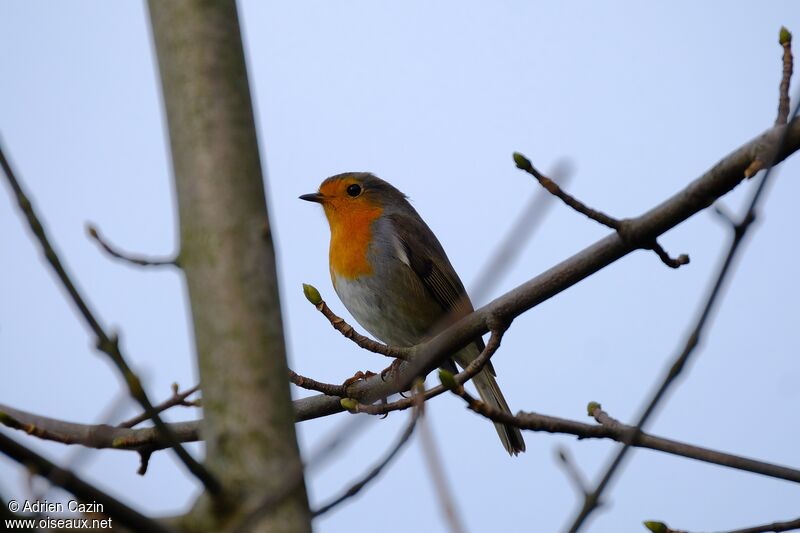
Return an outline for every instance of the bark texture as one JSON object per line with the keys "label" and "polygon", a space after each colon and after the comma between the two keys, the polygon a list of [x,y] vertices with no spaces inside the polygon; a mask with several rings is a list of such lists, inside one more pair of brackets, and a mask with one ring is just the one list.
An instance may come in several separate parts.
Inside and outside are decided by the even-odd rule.
{"label": "bark texture", "polygon": [[[189,529],[218,530],[231,526],[267,495],[285,487],[287,471],[301,471],[290,395],[276,269],[251,100],[235,1],[179,0],[150,0],[149,8],[164,97],[179,210],[181,247],[179,261],[187,280],[203,396],[204,417],[202,431],[206,445],[206,464],[224,485],[228,497],[223,502],[200,498]],[[261,518],[255,531],[310,531],[310,519],[304,485],[301,479],[295,490]]]}

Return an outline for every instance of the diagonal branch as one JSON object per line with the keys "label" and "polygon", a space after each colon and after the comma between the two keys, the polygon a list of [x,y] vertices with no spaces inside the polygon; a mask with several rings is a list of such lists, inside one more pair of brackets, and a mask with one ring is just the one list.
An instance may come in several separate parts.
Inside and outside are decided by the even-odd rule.
{"label": "diagonal branch", "polygon": [[359,493],[365,486],[375,479],[392,460],[405,445],[409,440],[417,424],[420,413],[420,409],[415,409],[412,414],[405,428],[395,443],[382,460],[369,470],[366,474],[353,484],[337,497],[312,512],[312,516],[317,517],[329,511],[343,502]]}
{"label": "diagonal branch", "polygon": [[337,315],[332,311],[321,297],[319,292],[314,286],[307,284],[303,284],[303,292],[306,297],[331,324],[333,328],[340,332],[343,336],[351,340],[358,346],[371,352],[402,360],[408,360],[410,351],[406,348],[389,346],[373,340],[361,334],[357,331],[343,319]]}
{"label": "diagonal branch", "polygon": [[[498,349],[505,330],[500,328],[492,330],[490,337],[483,350],[464,370],[454,375],[444,370],[439,371],[439,376],[450,384],[462,385],[479,373]],[[407,397],[393,402],[370,404],[362,404],[350,398],[340,401],[340,404],[350,412],[359,413],[365,413],[373,415],[385,415],[392,411],[403,410],[413,407],[418,403],[416,397]],[[449,389],[443,385],[438,385],[421,393],[422,401],[428,401]]]}
{"label": "diagonal branch", "polygon": [[[758,205],[765,187],[773,171],[775,162],[770,160],[768,168],[753,192],[747,209],[740,222],[732,226],[732,239],[722,263],[691,332],[686,340],[683,348],[658,386],[639,417],[635,426],[636,432],[640,432],[652,415],[670,387],[681,373],[697,348],[712,311],[715,307],[734,260],[746,234],[755,218]],[[600,480],[593,491],[586,495],[582,506],[574,519],[569,531],[573,533],[577,531],[597,506],[601,495],[618,470],[630,448],[630,444],[626,443],[617,452],[606,468]],[[788,130],[784,130],[777,143],[777,152],[782,152],[787,142]],[[791,117],[794,124],[800,106],[796,105]]]}
{"label": "diagonal branch", "polygon": [[[348,395],[364,403],[370,403],[407,389],[414,378],[436,368],[443,360],[476,337],[488,332],[488,321],[498,318],[507,322],[563,291],[635,250],[630,241],[615,233],[608,236],[503,295],[455,323],[430,340],[409,350],[409,357],[415,361],[414,365],[403,365],[386,383],[379,377],[369,378],[348,387]],[[764,151],[778,144],[785,133],[785,143],[781,149],[775,151],[775,165],[800,148],[800,120],[794,119],[785,126],[773,127],[730,153],[705,173],[668,199],[640,216],[627,220],[629,235],[636,236],[635,242],[649,242],[712,204],[743,181],[745,169]],[[338,398],[321,395],[304,398],[294,403],[298,419],[303,420],[329,415],[343,410]]]}
{"label": "diagonal branch", "polygon": [[0,433],[0,452],[73,494],[82,501],[102,503],[103,513],[124,525],[135,531],[168,532],[167,528],[155,521],[147,517],[85,481],[72,472],[59,467],[44,457],[23,446],[12,439]]}
{"label": "diagonal branch", "polygon": [[442,458],[424,409],[424,402],[418,400],[418,407],[422,413],[418,421],[421,446],[427,469],[434,487],[438,502],[447,524],[450,533],[465,533],[465,529],[458,511],[453,493],[444,470]]}
{"label": "diagonal branch", "polygon": [[[497,317],[507,322],[633,251],[633,247],[616,234],[612,234],[500,297],[454,324],[428,342],[409,350],[409,355],[419,362],[413,367],[406,365],[385,383],[378,376],[348,386],[348,395],[365,404],[406,389],[415,376],[437,367],[440,362],[464,344],[489,330],[488,324]],[[793,119],[785,126],[770,129],[735,150],[682,190],[644,214],[631,220],[631,228],[644,238],[655,238],[711,204],[743,181],[744,170],[768,147],[775,144],[785,131],[785,143],[782,149],[776,150],[775,165],[800,148],[800,121]],[[607,429],[558,418],[522,413],[524,429],[572,434],[585,438],[614,438],[614,433]],[[339,397],[318,395],[294,401],[296,421],[303,421],[343,411]],[[703,449],[644,434],[640,437],[637,446],[700,459]],[[164,446],[152,428],[120,430],[118,443],[130,448],[150,447],[161,450]],[[198,440],[197,421],[170,425],[183,441]],[[96,434],[89,425],[72,424],[68,433],[71,442],[82,442],[79,437]],[[776,477],[800,481],[800,471],[768,465],[779,469]],[[726,454],[712,455],[710,462],[726,465]],[[762,467],[765,463],[753,461],[751,468]],[[0,405],[0,411],[11,411]],[[17,420],[23,419],[16,410]],[[48,424],[37,424],[41,428]]]}
{"label": "diagonal branch", "polygon": [[[199,406],[198,400],[192,401],[187,401],[187,398],[199,390],[199,384],[179,393],[179,388],[177,383],[173,383],[172,387],[173,393],[172,397],[153,407],[159,413],[165,411],[175,406]],[[147,420],[149,416],[143,413],[118,424],[117,427],[126,428],[131,428]]]}
{"label": "diagonal branch", "polygon": [[49,238],[30,200],[23,190],[1,147],[0,148],[0,162],[7,180],[15,195],[21,211],[25,217],[48,262],[83,318],[96,337],[96,347],[109,357],[124,379],[131,395],[141,405],[148,417],[152,419],[162,438],[166,441],[190,472],[199,479],[210,493],[219,494],[221,490],[220,484],[203,466],[186,451],[155,410],[140,381],[126,361],[119,346],[119,340],[116,334],[106,332],[73,282],[50,242]]}
{"label": "diagonal branch", "polygon": [[[525,244],[542,224],[543,220],[554,203],[553,196],[543,189],[537,189],[512,225],[506,232],[501,242],[497,243],[472,283],[468,293],[475,304],[483,303],[490,294],[493,288],[513,266],[519,258]],[[556,184],[563,186],[569,182],[571,177],[571,167],[565,159],[554,167],[551,173]]]}
{"label": "diagonal branch", "polygon": [[573,460],[566,447],[559,447],[557,450],[557,456],[562,467],[570,480],[578,491],[585,497],[589,493],[588,484],[583,475],[578,469]]}
{"label": "diagonal branch", "polygon": [[308,377],[300,375],[289,369],[289,378],[292,383],[298,387],[319,392],[331,396],[346,397],[346,387],[342,385],[337,385],[320,382]]}
{"label": "diagonal branch", "polygon": [[120,250],[105,239],[100,233],[97,227],[92,224],[87,224],[86,229],[88,235],[92,239],[109,255],[119,260],[136,266],[149,267],[172,266],[179,266],[179,260],[177,257],[167,258],[154,258],[141,255],[127,253]]}

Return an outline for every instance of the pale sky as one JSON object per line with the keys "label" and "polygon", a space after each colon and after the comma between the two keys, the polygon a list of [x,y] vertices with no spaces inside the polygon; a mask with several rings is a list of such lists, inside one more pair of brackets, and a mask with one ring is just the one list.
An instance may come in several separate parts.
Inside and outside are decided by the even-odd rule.
{"label": "pale sky", "polygon": [[[278,258],[291,367],[299,373],[338,384],[357,370],[384,368],[385,358],[361,351],[337,334],[302,296],[301,283],[314,283],[335,311],[349,319],[327,276],[328,229],[319,207],[296,200],[328,176],[345,171],[370,170],[403,190],[440,240],[468,288],[538,185],[514,166],[510,154],[518,149],[544,171],[566,157],[575,170],[568,189],[587,203],[618,217],[639,215],[680,189],[732,150],[770,126],[776,115],[781,50],[776,41],[781,24],[800,34],[800,11],[791,0],[768,2],[402,2],[239,2]],[[163,256],[177,249],[176,213],[158,83],[145,7],[141,1],[7,1],[0,3],[0,68],[0,136],[70,270],[106,324],[120,328],[124,349],[155,400],[166,398],[172,381],[187,387],[197,382],[185,290],[180,273],[168,270],[138,270],[109,260],[85,237],[84,224],[91,220],[120,248]],[[493,362],[510,407],[586,421],[586,402],[598,400],[613,417],[630,422],[682,343],[730,236],[725,226],[704,211],[660,239],[671,254],[689,253],[692,263],[675,272],[650,253],[636,252],[515,320]],[[796,155],[778,173],[700,349],[649,427],[651,433],[797,468],[800,349],[797,227],[800,163]],[[4,250],[0,283],[0,403],[67,420],[115,422],[135,411],[130,403],[110,421],[102,415],[124,389],[112,366],[92,349],[90,336],[42,260],[5,186],[0,186],[0,250]],[[616,444],[526,432],[527,454],[509,459],[488,422],[465,410],[462,400],[443,395],[428,408],[460,513],[469,531],[561,531],[579,508],[578,495],[554,457],[557,446],[566,446],[583,475],[594,481]],[[585,531],[599,532],[642,531],[641,521],[654,518],[693,532],[730,529],[799,516],[800,488],[796,484],[640,449],[632,455]],[[446,531],[416,438],[379,480],[361,495],[315,522],[316,531]],[[147,476],[137,477],[138,455],[116,451],[91,451],[74,468],[86,478],[145,512],[158,515],[183,513],[201,490],[167,452],[154,455]],[[480,306],[607,235],[608,231],[562,205],[554,205],[515,263]],[[396,413],[358,433],[336,459],[307,474],[309,495],[314,507],[335,495],[385,453],[406,421],[407,413]],[[301,449],[311,451],[351,415],[343,414],[298,424]],[[0,456],[0,493],[6,498],[27,498],[27,476],[14,463]],[[2,429],[23,443],[66,465],[74,449]],[[738,213],[753,183],[746,183],[723,200]],[[184,408],[168,413],[173,421],[200,415]]]}

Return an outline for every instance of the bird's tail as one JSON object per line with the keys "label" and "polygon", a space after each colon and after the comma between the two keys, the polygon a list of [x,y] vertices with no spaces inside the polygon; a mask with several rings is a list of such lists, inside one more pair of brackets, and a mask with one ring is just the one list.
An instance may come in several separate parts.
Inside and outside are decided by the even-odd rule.
{"label": "bird's tail", "polygon": [[[473,378],[472,381],[477,389],[480,397],[483,402],[493,407],[501,410],[507,413],[511,414],[510,409],[494,377],[486,367]],[[526,447],[520,429],[513,426],[498,423],[494,423],[495,427],[503,445],[510,455],[515,455],[525,451]]]}

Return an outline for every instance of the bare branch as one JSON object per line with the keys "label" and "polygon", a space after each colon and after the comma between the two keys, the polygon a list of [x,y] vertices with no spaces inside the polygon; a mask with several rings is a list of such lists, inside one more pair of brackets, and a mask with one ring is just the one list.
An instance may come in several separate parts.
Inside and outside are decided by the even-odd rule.
{"label": "bare branch", "polygon": [[114,332],[110,334],[102,327],[83,296],[79,292],[54,249],[46,232],[30,200],[23,190],[0,145],[0,162],[7,180],[15,195],[21,211],[27,221],[47,260],[87,324],[95,335],[97,348],[108,356],[125,380],[132,397],[137,400],[163,437],[190,472],[201,481],[210,493],[218,495],[221,491],[221,486],[206,468],[195,459],[186,451],[155,410],[140,381],[126,361],[120,349],[118,336]]}
{"label": "bare branch", "polygon": [[[198,384],[182,392],[178,392],[178,387],[177,383],[173,383],[173,396],[154,407],[155,411],[160,413],[169,409],[175,406],[180,406],[195,407],[199,406],[198,401],[190,402],[186,399],[200,389]],[[118,424],[117,427],[126,428],[131,428],[149,419],[145,412],[130,419]]]}
{"label": "bare branch", "polygon": [[[151,427],[132,429],[101,424],[84,424],[64,421],[41,416],[0,404],[0,423],[10,428],[20,430],[42,439],[67,444],[79,444],[90,448],[103,449],[140,450],[157,450],[170,447],[159,434],[157,428]],[[199,441],[199,422],[193,421],[168,424],[172,433],[182,442]]]}
{"label": "bare branch", "polygon": [[[764,188],[774,168],[772,160],[769,166],[752,194],[748,208],[740,222],[733,227],[733,237],[723,261],[691,332],[686,340],[683,348],[652,395],[635,426],[635,432],[632,441],[636,439],[635,435],[641,431],[675,380],[679,376],[699,344],[702,334],[723,287],[731,267],[745,235],[755,217],[756,210]],[[601,495],[615,474],[630,449],[631,444],[627,442],[618,451],[609,463],[596,487],[585,499],[570,528],[570,533],[577,532],[596,507]],[[781,152],[786,144],[786,133],[785,129],[777,142],[777,152]],[[796,105],[792,115],[793,124],[800,106]]]}
{"label": "bare branch", "polygon": [[[636,427],[622,424],[609,418],[606,425],[591,425],[556,417],[529,412],[522,412],[512,415],[494,408],[475,398],[459,386],[453,390],[465,400],[469,409],[495,422],[515,426],[526,430],[572,434],[580,439],[593,438],[605,438],[624,443],[631,446],[650,449],[718,465],[794,482],[800,484],[800,470],[755,460],[684,443],[636,431]],[[600,404],[590,403],[590,412],[600,408]]]}
{"label": "bare branch", "polygon": [[513,158],[518,168],[534,176],[541,186],[554,196],[558,197],[567,205],[576,211],[583,214],[589,218],[616,231],[620,230],[620,221],[588,206],[566,192],[553,180],[544,175],[540,172],[532,165],[531,161],[519,152],[514,152]]}
{"label": "bare branch", "polygon": [[676,258],[672,258],[657,241],[653,241],[650,245],[646,247],[654,252],[664,264],[671,268],[678,268],[684,265],[689,264],[690,260],[689,256],[686,254],[681,254]]}
{"label": "bare branch", "polygon": [[[495,329],[492,333],[483,351],[460,373],[452,375],[440,369],[440,376],[444,375],[446,379],[452,380],[455,384],[462,385],[481,371],[499,347],[504,331],[503,329]],[[372,404],[366,404],[360,403],[349,397],[350,402],[342,403],[351,413],[364,413],[374,415],[385,415],[392,411],[403,410],[416,405],[416,400],[413,396],[392,402]],[[449,389],[441,384],[421,393],[422,398],[425,402]]]}
{"label": "bare branch", "polygon": [[[492,410],[467,394],[465,398],[472,410],[497,422],[513,425],[525,430],[576,435],[579,439],[592,438],[610,439],[635,446],[747,471],[800,483],[800,470],[767,463],[651,435],[643,432],[634,440],[632,433],[635,428],[605,418],[605,425],[592,425],[566,419],[528,412],[520,412],[516,416]],[[166,447],[154,428],[127,429],[104,425],[77,424],[39,416],[5,406],[0,404],[0,422],[9,427],[27,432],[43,439],[69,444],[80,444],[88,447],[154,451]],[[199,421],[170,423],[171,430],[184,442],[199,440]]]}
{"label": "bare branch", "polygon": [[343,336],[351,340],[358,346],[371,352],[402,360],[407,360],[409,356],[409,351],[407,348],[393,347],[375,341],[359,333],[343,319],[337,315],[332,311],[321,297],[319,291],[311,285],[307,284],[303,284],[304,293],[307,299],[320,311],[336,330],[340,332]]}
{"label": "bare branch", "polygon": [[[728,531],[722,533],[757,533],[782,532],[800,529],[800,517],[799,519],[783,522],[777,522]],[[662,522],[656,521],[645,521],[643,525],[653,533],[689,533],[688,531],[672,529]]]}
{"label": "bare branch", "polygon": [[313,379],[298,374],[291,370],[289,370],[289,378],[291,382],[297,386],[305,389],[312,390],[331,396],[346,397],[346,387],[341,385],[337,385],[319,382]]}
{"label": "bare branch", "polygon": [[420,411],[415,408],[404,430],[395,443],[383,459],[366,473],[363,477],[353,484],[339,496],[312,512],[312,516],[317,517],[329,511],[343,502],[359,493],[365,486],[375,479],[405,445],[408,441],[413,433],[420,415]]}
{"label": "bare branch", "polygon": [[424,402],[421,395],[415,395],[417,402],[417,407],[423,415],[419,418],[420,434],[420,440],[428,472],[432,480],[439,503],[450,531],[454,533],[463,533],[465,530],[458,512],[455,501],[444,471],[443,462],[430,427],[429,422],[424,412]]}
{"label": "bare branch", "polygon": [[735,228],[737,224],[734,220],[732,213],[720,202],[716,202],[713,206],[713,213],[721,220],[727,224],[732,228]]}
{"label": "bare branch", "polygon": [[[448,356],[473,339],[489,330],[487,323],[494,316],[509,321],[575,284],[633,251],[636,247],[615,232],[505,294],[450,326],[432,339],[409,350],[414,363],[401,368],[397,374],[385,382],[378,377],[361,381],[348,388],[348,395],[362,403],[369,403],[406,389],[417,375],[422,375],[437,367]],[[800,120],[791,120],[787,126],[771,128],[726,156],[709,170],[682,190],[641,216],[628,220],[628,233],[637,236],[636,242],[651,242],[660,235],[712,204],[744,180],[744,171],[766,145],[778,143],[785,132],[785,142],[782,148],[776,151],[776,164],[800,148]],[[312,396],[294,402],[297,420],[306,420],[343,411],[338,398],[325,396]]]}
{"label": "bare branch", "polygon": [[[508,321],[630,252],[634,249],[617,235],[611,235],[526,283],[458,322],[429,342],[409,351],[420,354],[418,367],[434,368],[440,361],[463,343],[487,331],[489,319],[500,316]],[[785,128],[769,130],[757,138],[739,148],[682,191],[649,212],[630,221],[632,228],[640,235],[652,238],[674,226],[705,207],[737,185],[742,179],[743,171],[763,149],[764,144],[774,143],[781,133],[786,132],[786,143],[783,150],[777,150],[776,163],[800,147],[800,123],[793,119]],[[422,370],[408,367],[387,384],[373,378],[354,384],[348,391],[348,396],[357,396],[363,401],[371,396],[377,399],[406,388],[404,383]],[[305,420],[341,411],[342,407],[337,397],[317,396],[295,402],[297,420]],[[536,420],[527,419],[528,429],[574,433],[576,421],[540,418]],[[673,451],[674,447],[687,446],[679,443],[642,435],[636,445],[692,457],[698,449]],[[777,477],[796,479],[797,472],[790,469],[783,469]],[[726,465],[725,453],[709,462]],[[756,461],[748,469],[755,471],[764,464]],[[608,435],[595,434],[591,436],[612,438]],[[559,422],[565,423],[559,430]]]}
{"label": "bare branch", "polygon": [[[525,156],[515,151],[513,157],[517,167],[535,177],[542,187],[552,194],[560,199],[567,205],[576,211],[601,224],[614,230],[625,239],[631,239],[626,221],[614,218],[586,205],[564,191],[556,182],[539,172]],[[673,260],[655,240],[638,244],[635,240],[631,242],[638,247],[654,251],[662,261],[671,268],[677,268],[690,262],[686,253]]]}
{"label": "bare branch", "polygon": [[775,522],[767,524],[729,531],[728,533],[750,533],[781,532],[800,529],[800,518],[794,520],[783,522]]}
{"label": "bare branch", "polygon": [[135,531],[169,532],[169,530],[161,524],[143,515],[94,486],[84,481],[72,472],[59,467],[44,457],[23,446],[12,439],[0,433],[0,452],[9,457],[21,465],[25,466],[84,501],[96,502],[103,505],[103,513]]}
{"label": "bare branch", "polygon": [[[234,533],[244,533],[250,531],[258,519],[269,512],[299,486],[303,479],[304,471],[306,476],[310,470],[317,465],[337,447],[341,445],[345,435],[352,435],[351,431],[344,431],[340,429],[330,441],[323,447],[323,451],[310,460],[306,464],[288,468],[283,477],[283,484],[263,497],[256,507],[248,513],[245,517],[234,529]],[[374,469],[367,474],[360,482],[350,488],[344,496],[329,504],[332,508],[358,492],[370,481],[380,473],[380,469],[384,467],[407,441],[410,436],[410,432],[406,437],[401,439],[386,459]],[[347,429],[353,430],[355,421],[365,419],[353,418],[347,424]],[[413,423],[419,418],[416,410],[412,415],[410,428],[413,433]],[[324,509],[319,512],[324,512],[329,509]],[[355,491],[350,495],[348,491]]]}
{"label": "bare branch", "polygon": [[565,472],[576,488],[584,497],[589,493],[588,484],[584,477],[578,469],[571,457],[567,448],[561,445],[557,450],[557,456]]}
{"label": "bare branch", "polygon": [[147,267],[174,266],[179,266],[178,257],[156,259],[140,255],[131,254],[121,251],[103,238],[95,225],[89,223],[86,227],[87,234],[92,239],[109,255],[124,262],[137,266]]}
{"label": "bare branch", "polygon": [[[516,261],[528,240],[540,225],[553,203],[553,196],[543,189],[537,189],[510,228],[506,231],[502,241],[496,246],[472,283],[468,292],[474,304],[480,304],[489,296],[492,288],[500,280]],[[567,184],[571,176],[571,167],[565,159],[559,163],[552,171],[553,181],[560,186]]]}

